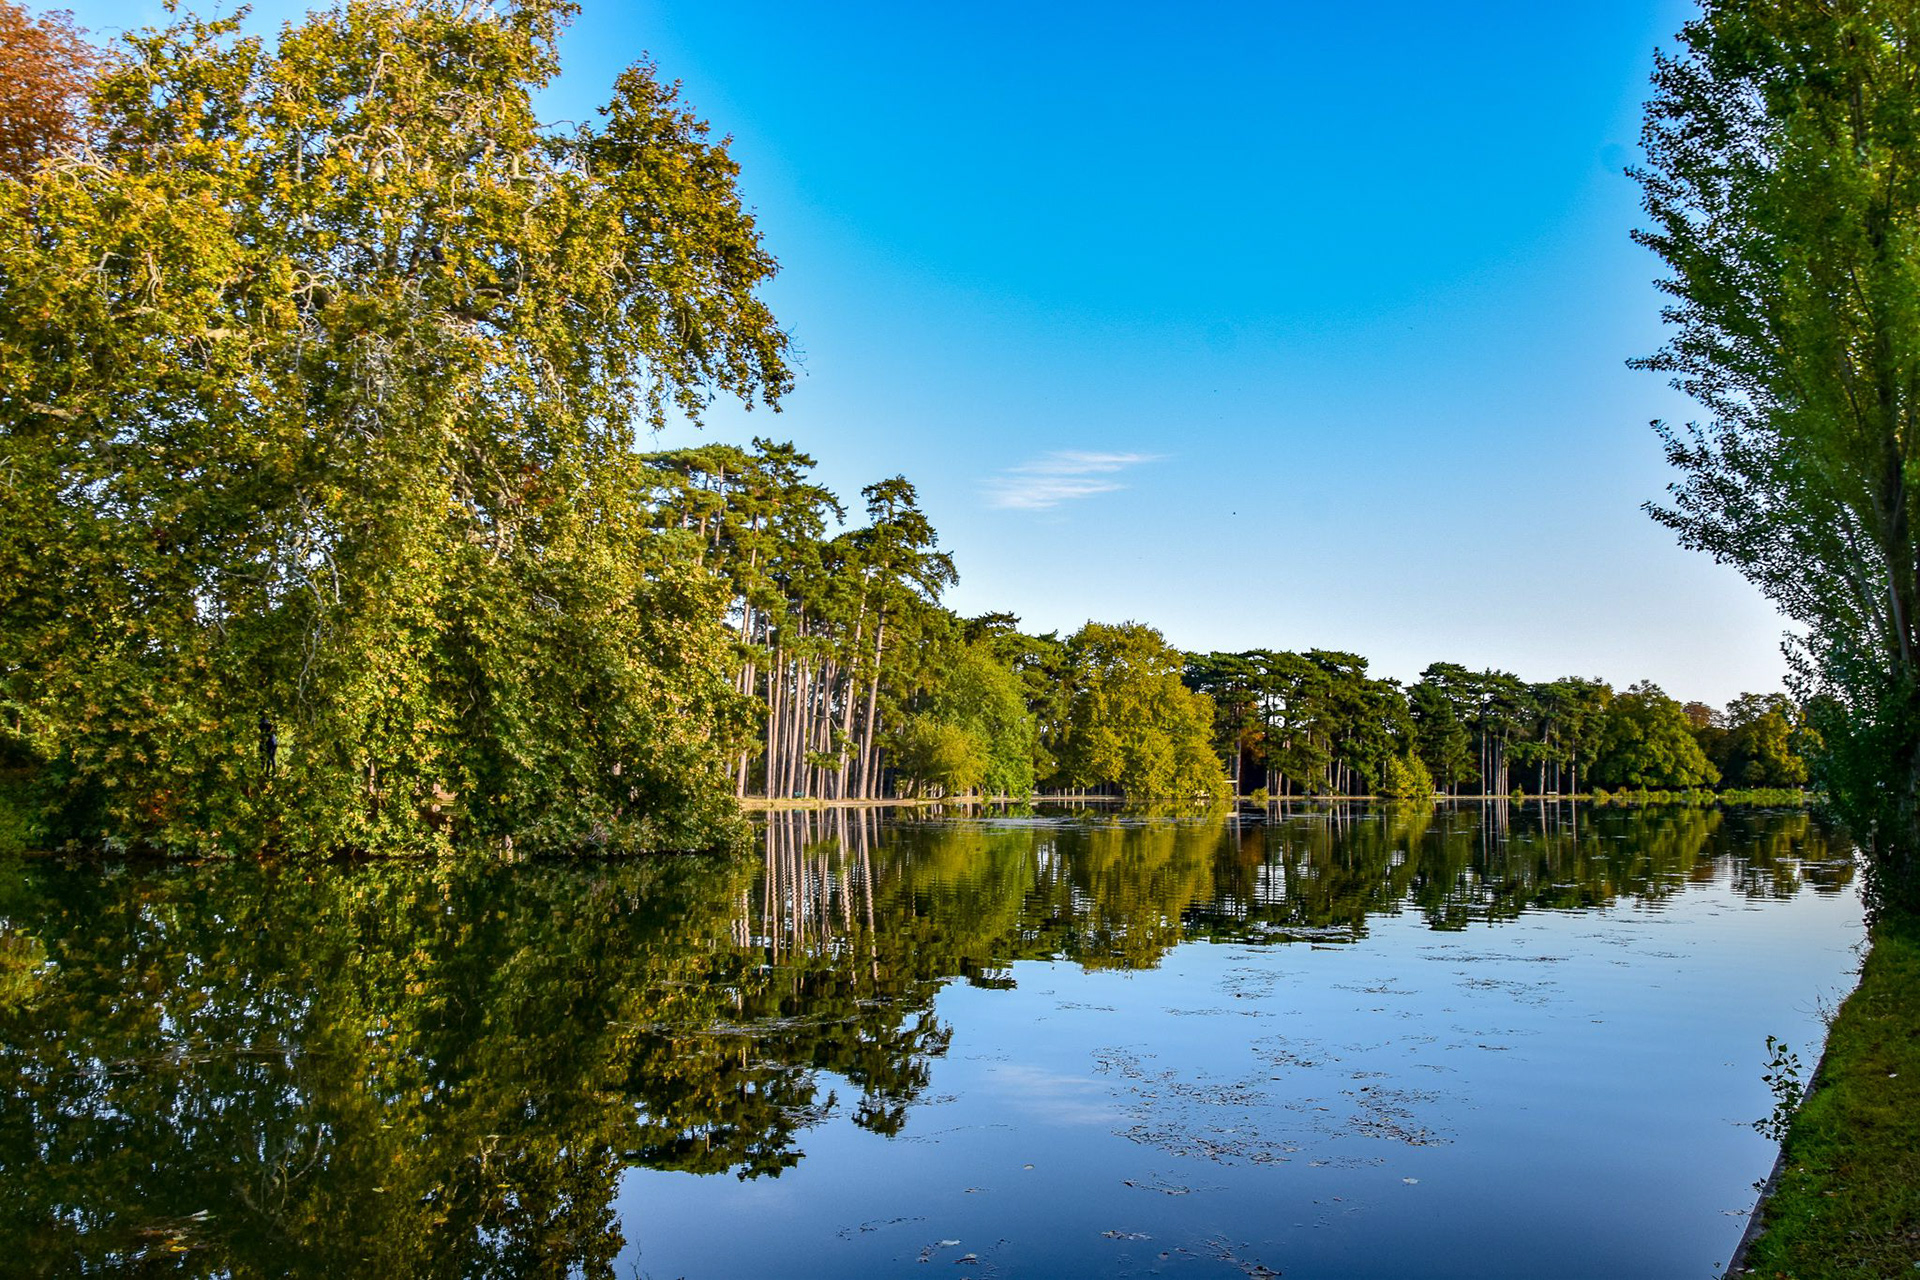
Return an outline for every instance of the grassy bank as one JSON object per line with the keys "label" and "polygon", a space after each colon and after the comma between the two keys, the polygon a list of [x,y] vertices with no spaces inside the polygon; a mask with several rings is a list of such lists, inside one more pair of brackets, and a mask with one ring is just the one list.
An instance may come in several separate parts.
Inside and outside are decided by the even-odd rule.
{"label": "grassy bank", "polygon": [[1745,1274],[1801,1280],[1920,1275],[1920,917],[1885,919],[1875,928],[1859,988],[1842,1006],[1833,1024],[1819,1078],[1788,1130],[1778,1186],[1763,1208],[1762,1230],[1744,1259]]}

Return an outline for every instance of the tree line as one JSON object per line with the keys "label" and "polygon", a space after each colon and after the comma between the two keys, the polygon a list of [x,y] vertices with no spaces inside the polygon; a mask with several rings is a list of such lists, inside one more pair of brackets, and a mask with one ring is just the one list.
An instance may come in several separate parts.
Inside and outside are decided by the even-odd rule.
{"label": "tree line", "polygon": [[1602,680],[1573,678],[1531,684],[1510,673],[1435,662],[1411,686],[1368,676],[1364,657],[1319,649],[1301,653],[1257,650],[1193,655],[1186,666],[1188,683],[1210,695],[1215,707],[1215,740],[1241,792],[1285,796],[1365,794],[1424,798],[1433,794],[1575,794],[1596,789],[1687,790],[1725,785],[1745,789],[1803,788],[1809,780],[1807,757],[1819,744],[1803,710],[1782,694],[1743,695],[1720,712],[1698,702],[1682,704],[1646,681],[1619,692]]}
{"label": "tree line", "polygon": [[1745,695],[1722,712],[1674,700],[1649,683],[1618,692],[1598,679],[1528,683],[1508,673],[1436,662],[1411,686],[1369,675],[1365,657],[1327,650],[1183,654],[1147,625],[1089,623],[1071,635],[1025,633],[1009,613],[963,618],[940,604],[958,574],[906,478],[894,477],[864,488],[865,520],[846,529],[847,505],[810,477],[814,461],[791,444],[758,439],[749,446],[713,445],[653,454],[655,525],[725,587],[737,692],[755,706],[756,736],[731,762],[736,796],[827,799],[1091,792],[1137,799],[1367,795],[1565,794],[1597,789],[1799,788],[1808,782],[1806,755],[1816,740],[1800,709],[1782,695]]}

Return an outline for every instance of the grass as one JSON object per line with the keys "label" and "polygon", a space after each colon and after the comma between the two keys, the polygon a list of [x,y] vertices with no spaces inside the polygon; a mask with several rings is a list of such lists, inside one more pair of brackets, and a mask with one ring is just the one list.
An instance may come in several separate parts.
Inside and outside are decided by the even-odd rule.
{"label": "grass", "polygon": [[1763,1209],[1762,1230],[1745,1257],[1746,1274],[1790,1280],[1879,1277],[1920,1277],[1920,916],[1884,918],[1875,928],[1859,986],[1835,1015],[1818,1081],[1794,1118],[1784,1143],[1782,1172],[1776,1190]]}

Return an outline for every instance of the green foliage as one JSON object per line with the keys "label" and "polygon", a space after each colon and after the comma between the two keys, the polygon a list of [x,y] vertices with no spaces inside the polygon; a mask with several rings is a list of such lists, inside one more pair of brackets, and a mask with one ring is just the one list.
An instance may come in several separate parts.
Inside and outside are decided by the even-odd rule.
{"label": "green foliage", "polygon": [[1804,1094],[1803,1068],[1798,1056],[1787,1043],[1769,1034],[1765,1041],[1769,1059],[1761,1078],[1776,1100],[1771,1114],[1753,1122],[1753,1128],[1771,1141],[1779,1142],[1785,1139],[1792,1117]]}
{"label": "green foliage", "polygon": [[1324,649],[1299,653],[1253,650],[1237,654],[1214,653],[1188,656],[1183,674],[1188,686],[1213,700],[1215,750],[1227,758],[1244,791],[1252,768],[1263,769],[1267,790],[1283,789],[1288,794],[1367,793],[1382,786],[1391,760],[1403,753],[1410,729],[1404,693],[1395,681],[1368,678],[1364,657]]}
{"label": "green foliage", "polygon": [[982,735],[965,725],[923,713],[911,717],[898,735],[897,762],[901,773],[917,785],[918,792],[935,796],[967,794],[981,788],[991,766],[987,744]]}
{"label": "green foliage", "polygon": [[[92,151],[43,165],[30,181],[0,188],[0,708],[7,758],[30,767],[50,838],[192,849],[387,850],[435,842],[429,801],[457,796],[460,835],[543,845],[710,843],[726,829],[725,766],[746,721],[733,693],[717,592],[689,559],[653,533],[634,429],[725,395],[772,400],[788,385],[783,337],[754,292],[775,270],[734,190],[734,162],[647,66],[623,73],[598,125],[556,130],[537,124],[532,96],[553,78],[565,4],[536,0],[497,9],[442,1],[351,0],[287,28],[271,48],[229,20],[182,19],[132,35],[93,92]],[[278,726],[279,768],[268,777],[255,744],[261,714]]]}
{"label": "green foliage", "polygon": [[1782,694],[1742,694],[1721,713],[1712,714],[1706,724],[1695,723],[1694,733],[1703,750],[1728,782],[1751,788],[1776,789],[1803,787],[1810,778],[1807,756],[1818,753],[1823,744],[1818,732],[1808,724],[1802,710]]}
{"label": "green foliage", "polygon": [[1386,777],[1380,789],[1381,795],[1404,802],[1431,803],[1435,790],[1433,778],[1418,755],[1410,755],[1393,757],[1389,762]]}
{"label": "green foliage", "polygon": [[1668,374],[1708,411],[1707,423],[1661,428],[1670,462],[1681,471],[1670,508],[1653,512],[1687,544],[1737,567],[1793,621],[1802,700],[1825,702],[1818,780],[1870,852],[1881,889],[1894,900],[1920,901],[1920,526],[1910,517],[1920,466],[1920,144],[1911,84],[1920,38],[1909,4],[1875,0],[1836,5],[1709,0],[1681,32],[1682,51],[1658,57],[1643,137],[1648,165],[1639,173],[1651,226],[1637,235],[1668,267],[1670,342],[1642,366]]}
{"label": "green foliage", "polygon": [[1182,658],[1154,629],[1135,623],[1112,625],[1088,623],[1067,642],[1072,692],[1060,752],[1063,778],[1072,786],[1114,788],[1131,800],[1224,797],[1230,785],[1211,746],[1214,711],[1210,698],[1187,689],[1181,680]]}
{"label": "green foliage", "polygon": [[1414,727],[1414,746],[1429,774],[1450,790],[1458,780],[1469,775],[1473,764],[1472,739],[1466,726],[1461,724],[1455,702],[1440,685],[1431,679],[1424,678],[1410,691],[1410,712]]}
{"label": "green foliage", "polygon": [[1600,731],[1600,754],[1594,770],[1597,780],[1642,788],[1689,787],[1719,782],[1719,772],[1700,750],[1682,706],[1648,681],[1612,699]]}
{"label": "green foliage", "polygon": [[965,782],[919,771],[903,757],[900,768],[911,777],[940,783],[950,794],[982,788],[989,794],[1025,798],[1034,792],[1035,721],[1027,709],[1020,677],[996,658],[990,648],[979,643],[963,646],[927,697],[928,715],[944,725],[957,728],[973,740],[980,768]]}

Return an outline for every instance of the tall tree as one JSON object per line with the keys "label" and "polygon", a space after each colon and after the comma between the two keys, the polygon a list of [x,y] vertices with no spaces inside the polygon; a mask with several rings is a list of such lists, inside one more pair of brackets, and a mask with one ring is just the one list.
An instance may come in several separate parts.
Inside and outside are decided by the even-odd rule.
{"label": "tall tree", "polygon": [[[557,39],[571,8],[560,1],[350,0],[285,29],[272,49],[232,20],[182,18],[131,36],[94,88],[91,153],[56,157],[0,188],[0,698],[9,748],[32,762],[50,836],[212,847],[377,848],[428,839],[427,801],[451,791],[470,835],[569,844],[627,830],[637,842],[709,841],[727,814],[726,769],[745,722],[731,680],[718,593],[682,548],[655,535],[635,426],[701,411],[717,394],[773,402],[788,384],[784,338],[755,292],[776,269],[736,191],[733,159],[646,65],[623,72],[597,125],[544,127],[533,97],[558,72]],[[272,733],[280,744],[276,770],[253,747]]]}
{"label": "tall tree", "polygon": [[1681,33],[1679,52],[1659,55],[1643,135],[1647,166],[1637,171],[1651,225],[1636,236],[1667,265],[1669,344],[1641,365],[1667,374],[1708,411],[1706,423],[1661,428],[1669,459],[1682,473],[1669,507],[1653,512],[1688,544],[1737,567],[1805,630],[1796,647],[1813,705],[1833,709],[1822,768],[1830,795],[1872,853],[1883,891],[1920,902],[1920,547],[1911,505],[1920,465],[1920,167],[1920,10],[1902,0],[1708,0]]}
{"label": "tall tree", "polygon": [[1650,682],[1643,682],[1614,698],[1608,708],[1600,735],[1600,756],[1595,768],[1595,780],[1612,785],[1665,789],[1707,786],[1720,781],[1719,770],[1705,757],[1696,740],[1681,704]]}

